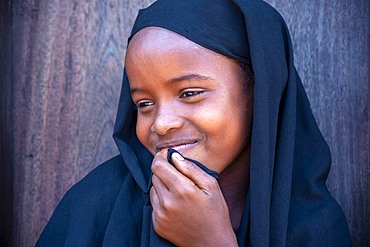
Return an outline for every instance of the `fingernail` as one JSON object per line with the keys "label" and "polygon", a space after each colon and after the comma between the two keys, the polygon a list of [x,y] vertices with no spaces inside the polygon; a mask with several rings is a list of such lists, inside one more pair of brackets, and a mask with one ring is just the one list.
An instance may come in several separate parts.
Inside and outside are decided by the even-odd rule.
{"label": "fingernail", "polygon": [[185,159],[178,153],[174,153],[173,155],[177,160],[182,161]]}

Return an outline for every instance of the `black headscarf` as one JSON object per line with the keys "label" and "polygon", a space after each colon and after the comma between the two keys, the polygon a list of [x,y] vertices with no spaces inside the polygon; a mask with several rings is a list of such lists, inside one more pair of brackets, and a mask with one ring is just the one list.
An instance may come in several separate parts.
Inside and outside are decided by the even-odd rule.
{"label": "black headscarf", "polygon": [[[165,28],[177,33],[208,49],[243,62],[252,64],[255,79],[252,139],[250,167],[250,188],[240,228],[237,233],[239,246],[350,246],[350,240],[346,221],[340,208],[328,191],[325,184],[330,167],[330,152],[318,128],[299,77],[294,66],[291,42],[286,25],[281,16],[270,5],[258,0],[188,0],[184,1],[170,0],[159,0],[146,9],[140,11],[133,28],[131,37],[142,28],[153,26]],[[125,72],[120,99],[114,135],[121,156],[107,162],[105,166],[118,173],[112,181],[116,190],[109,192],[109,199],[101,192],[94,196],[106,200],[85,198],[89,201],[96,201],[100,206],[85,205],[71,208],[71,202],[81,200],[79,195],[85,190],[92,190],[93,182],[105,181],[103,175],[108,176],[109,172],[101,166],[67,194],[56,211],[39,242],[40,246],[49,239],[58,237],[65,243],[73,240],[79,243],[98,243],[105,246],[172,246],[169,242],[158,236],[154,231],[151,219],[152,210],[149,197],[151,171],[150,167],[153,157],[139,141],[136,135],[136,115],[130,95],[128,79]],[[86,229],[74,232],[70,228],[71,224],[84,225]],[[72,219],[71,212],[78,216],[78,221]],[[101,186],[94,185],[98,191],[102,190]],[[84,206],[90,209],[87,215]],[[68,220],[62,218],[68,214]]]}

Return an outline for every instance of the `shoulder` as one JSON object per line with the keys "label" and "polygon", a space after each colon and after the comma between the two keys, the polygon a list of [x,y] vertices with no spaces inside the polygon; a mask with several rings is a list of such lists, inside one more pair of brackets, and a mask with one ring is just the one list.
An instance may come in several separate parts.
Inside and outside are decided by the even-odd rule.
{"label": "shoulder", "polygon": [[81,206],[85,208],[92,206],[96,207],[101,204],[95,204],[95,202],[103,200],[107,202],[108,201],[114,201],[122,185],[128,174],[128,170],[123,161],[120,155],[118,155],[103,163],[97,167],[93,170],[77,183],[68,191],[63,199],[71,207],[76,207]]}
{"label": "shoulder", "polygon": [[63,246],[68,245],[69,241],[81,246],[94,246],[102,241],[108,223],[119,193],[128,175],[128,170],[120,156],[116,156],[100,165],[92,171],[70,189],[63,198],[57,207],[39,239],[37,246]]}
{"label": "shoulder", "polygon": [[82,222],[92,221],[93,222],[95,218],[103,219],[100,217],[105,216],[103,221],[108,220],[108,216],[111,212],[117,199],[117,197],[129,173],[127,168],[120,155],[118,155],[103,163],[94,169],[68,191],[62,200],[56,211],[60,208],[67,213],[70,218],[74,219],[78,219]]}

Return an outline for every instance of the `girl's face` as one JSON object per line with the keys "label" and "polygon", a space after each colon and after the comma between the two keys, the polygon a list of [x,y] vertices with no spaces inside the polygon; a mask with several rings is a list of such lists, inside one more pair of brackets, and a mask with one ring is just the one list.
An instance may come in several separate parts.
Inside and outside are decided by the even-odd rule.
{"label": "girl's face", "polygon": [[245,81],[245,73],[236,61],[202,47],[191,41],[177,34],[162,28],[151,27],[143,29],[136,34],[131,41],[126,54],[126,70],[130,82],[131,96],[138,109],[137,124],[136,129],[138,138],[145,147],[154,155],[163,149],[174,148],[185,156],[199,161],[211,169],[220,173],[234,163],[248,163],[246,150],[250,144],[250,136],[252,109],[252,92],[248,91],[244,85]]}

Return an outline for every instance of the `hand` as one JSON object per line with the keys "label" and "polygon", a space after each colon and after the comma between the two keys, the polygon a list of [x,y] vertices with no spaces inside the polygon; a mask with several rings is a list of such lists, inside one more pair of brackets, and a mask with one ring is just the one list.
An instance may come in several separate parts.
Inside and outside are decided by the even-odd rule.
{"label": "hand", "polygon": [[154,157],[152,165],[153,178],[152,178],[153,186],[150,191],[150,197],[153,208],[152,218],[155,231],[161,236],[178,246],[237,246],[237,241],[231,225],[228,208],[216,179],[206,173],[193,163],[182,158],[181,155],[174,153],[172,157],[175,167],[167,162],[167,150],[163,150]]}

